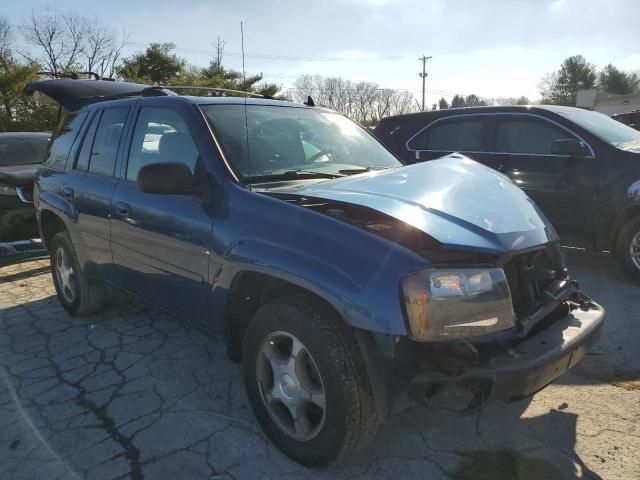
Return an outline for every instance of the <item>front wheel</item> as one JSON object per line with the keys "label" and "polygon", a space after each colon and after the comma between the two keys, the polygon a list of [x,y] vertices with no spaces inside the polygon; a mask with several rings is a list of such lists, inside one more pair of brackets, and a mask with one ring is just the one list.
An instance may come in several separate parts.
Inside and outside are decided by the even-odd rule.
{"label": "front wheel", "polygon": [[243,343],[243,368],[245,385],[253,411],[267,436],[282,451],[297,462],[309,466],[324,466],[339,460],[369,443],[375,434],[378,425],[374,399],[360,352],[353,333],[330,307],[314,297],[306,295],[296,295],[275,300],[260,309],[249,324]]}
{"label": "front wheel", "polygon": [[617,253],[627,271],[635,280],[640,281],[640,217],[637,217],[626,224],[621,230],[617,247]]}

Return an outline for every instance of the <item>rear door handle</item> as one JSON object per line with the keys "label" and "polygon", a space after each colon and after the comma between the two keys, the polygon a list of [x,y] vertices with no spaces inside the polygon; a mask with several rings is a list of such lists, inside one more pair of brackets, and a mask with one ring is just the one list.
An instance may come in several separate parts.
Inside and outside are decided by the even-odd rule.
{"label": "rear door handle", "polygon": [[71,200],[74,198],[74,191],[72,188],[68,187],[64,187],[62,190],[62,194],[64,198]]}
{"label": "rear door handle", "polygon": [[123,217],[128,217],[130,213],[130,206],[127,204],[123,202],[119,202],[115,204],[115,210],[117,214]]}

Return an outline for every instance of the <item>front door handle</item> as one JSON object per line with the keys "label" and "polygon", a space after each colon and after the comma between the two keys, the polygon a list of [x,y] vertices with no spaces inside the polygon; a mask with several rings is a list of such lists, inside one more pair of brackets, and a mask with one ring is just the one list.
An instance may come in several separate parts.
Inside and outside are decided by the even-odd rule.
{"label": "front door handle", "polygon": [[115,210],[118,215],[124,217],[128,217],[130,213],[130,206],[127,204],[123,202],[119,202],[115,204]]}
{"label": "front door handle", "polygon": [[68,187],[65,187],[62,189],[62,193],[63,197],[69,200],[72,200],[74,197],[74,191],[72,188]]}

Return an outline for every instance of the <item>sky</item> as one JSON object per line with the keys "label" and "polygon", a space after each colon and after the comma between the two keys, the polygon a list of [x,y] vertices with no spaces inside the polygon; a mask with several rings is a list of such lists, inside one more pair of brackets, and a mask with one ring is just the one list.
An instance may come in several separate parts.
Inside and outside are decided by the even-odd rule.
{"label": "sky", "polygon": [[[245,64],[247,73],[262,72],[267,80],[290,88],[298,75],[311,74],[374,81],[384,87],[410,90],[419,98],[421,89],[421,55],[433,56],[427,63],[427,105],[444,96],[450,99],[454,93],[475,94],[487,97],[526,96],[533,100],[539,97],[539,83],[544,74],[556,70],[566,57],[579,53],[599,67],[611,63],[624,70],[640,71],[640,0],[492,0],[488,1],[404,0],[249,1],[157,0],[95,2],[83,0],[56,0],[55,8],[96,17],[118,29],[123,27],[130,35],[125,55],[141,50],[151,42],[174,42],[177,46],[176,53],[197,65],[208,65],[216,37],[225,40],[224,66],[241,69],[240,21],[244,23]],[[18,25],[33,10],[49,9],[52,2],[22,0],[0,10]]]}

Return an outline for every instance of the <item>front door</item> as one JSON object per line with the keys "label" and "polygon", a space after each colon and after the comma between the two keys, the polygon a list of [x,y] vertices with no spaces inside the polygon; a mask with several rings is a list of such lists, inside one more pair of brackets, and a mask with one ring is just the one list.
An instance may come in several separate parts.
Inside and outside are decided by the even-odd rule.
{"label": "front door", "polygon": [[573,139],[580,140],[575,134],[560,125],[541,117],[523,114],[513,114],[497,116],[494,123],[494,141],[493,150],[500,153],[496,154],[499,164],[496,168],[506,174],[532,198],[550,220],[560,235],[566,239],[592,239],[595,225],[595,159],[593,155],[574,157],[566,155],[556,155],[551,152],[552,143],[556,140]]}
{"label": "front door", "polygon": [[444,118],[433,123],[409,140],[407,145],[409,149],[414,151],[416,161],[427,161],[439,158],[454,152],[458,152],[490,167],[495,168],[494,155],[488,153],[487,120],[486,115],[478,114],[464,114]]}
{"label": "front door", "polygon": [[208,272],[212,224],[210,207],[201,197],[181,195],[164,195],[144,193],[138,187],[136,181],[140,168],[150,163],[183,162],[196,176],[205,174],[201,157],[191,136],[189,127],[180,112],[171,108],[142,107],[139,111],[131,139],[127,160],[123,166],[122,177],[115,188],[111,210],[111,245],[116,272],[114,279],[121,286],[181,316],[198,321],[207,322],[206,302],[208,287]]}

